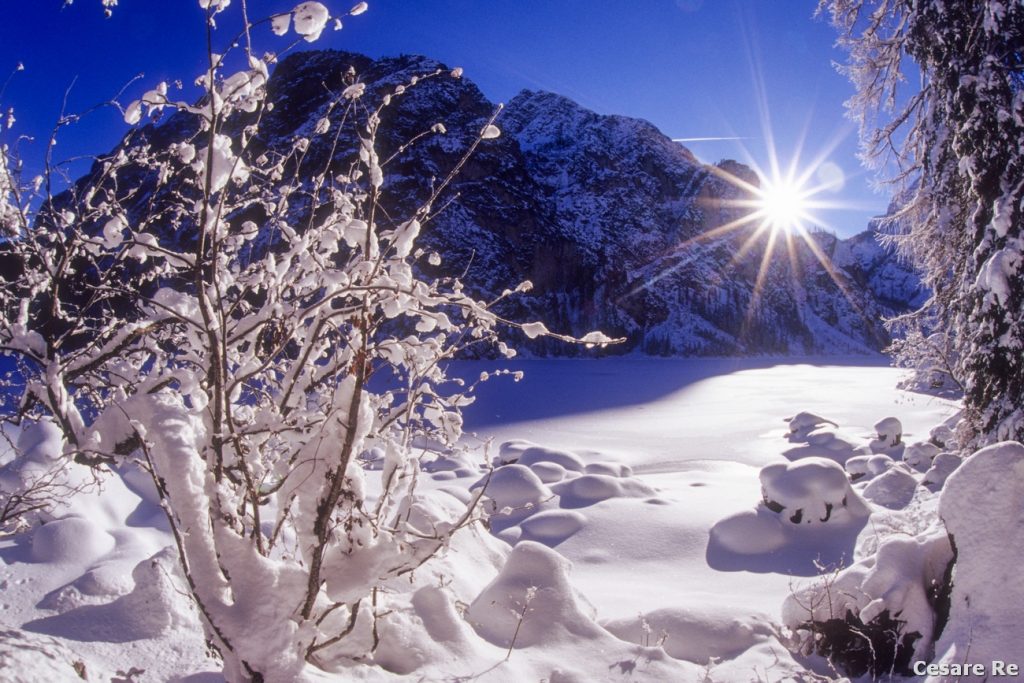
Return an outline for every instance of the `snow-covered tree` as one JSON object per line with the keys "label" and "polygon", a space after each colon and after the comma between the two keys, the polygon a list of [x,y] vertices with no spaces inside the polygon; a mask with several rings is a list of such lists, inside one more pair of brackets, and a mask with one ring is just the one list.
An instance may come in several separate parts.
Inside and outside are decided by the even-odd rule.
{"label": "snow-covered tree", "polygon": [[[429,72],[392,90],[379,104],[368,103],[358,75],[331,102],[313,131],[281,148],[261,140],[258,127],[267,109],[266,86],[275,55],[258,56],[251,43],[261,27],[311,43],[335,19],[323,3],[304,2],[264,22],[249,20],[221,54],[210,49],[197,103],[174,98],[174,86],[161,82],[123,110],[130,125],[161,109],[173,110],[181,136],[163,147],[150,141],[154,128],[135,128],[112,154],[99,159],[89,175],[61,190],[51,172],[25,183],[9,147],[0,152],[0,216],[4,233],[0,290],[0,347],[16,366],[5,373],[8,419],[55,424],[65,440],[64,456],[100,469],[135,462],[151,474],[175,539],[190,590],[230,681],[292,681],[304,667],[365,657],[377,642],[376,618],[387,609],[386,590],[444,550],[453,532],[472,521],[473,505],[457,518],[436,517],[417,503],[418,456],[429,443],[453,446],[461,435],[461,411],[476,387],[448,377],[443,364],[468,345],[487,343],[512,356],[495,332],[501,321],[486,303],[467,296],[457,278],[425,279],[418,262],[437,263],[441,256],[416,249],[416,238],[452,177],[437,181],[433,194],[412,216],[391,216],[382,210],[386,165],[374,149],[382,109],[422,78],[459,78],[462,70]],[[335,148],[352,129],[358,134],[359,153],[342,169],[330,153],[321,169],[304,162],[311,144]],[[216,21],[228,0],[202,0],[210,46],[221,40]],[[490,118],[462,159],[501,132]],[[369,452],[381,463],[378,482],[357,461]],[[539,322],[521,326],[528,335],[552,334]],[[597,332],[577,341],[599,345],[611,340]],[[360,2],[348,14],[366,11]]]}
{"label": "snow-covered tree", "polygon": [[963,382],[971,443],[980,444],[1002,439],[1024,439],[1024,216],[1024,2],[1013,0],[821,0],[842,35],[840,42],[850,51],[846,70],[857,91],[847,105],[860,123],[864,158],[894,181],[907,200],[892,222],[904,227],[893,239],[921,267],[934,294],[925,313],[949,342],[949,357],[957,359],[953,374]]}

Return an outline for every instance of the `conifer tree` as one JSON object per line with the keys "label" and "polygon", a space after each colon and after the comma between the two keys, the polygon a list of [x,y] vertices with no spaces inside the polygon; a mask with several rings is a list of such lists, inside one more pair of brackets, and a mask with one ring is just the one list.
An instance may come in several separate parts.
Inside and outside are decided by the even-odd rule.
{"label": "conifer tree", "polygon": [[919,318],[950,340],[955,356],[955,372],[965,391],[965,445],[980,445],[1002,439],[1024,439],[1024,270],[1022,266],[1024,205],[1024,3],[1019,0],[822,0],[819,10],[826,10],[841,33],[840,43],[850,51],[845,70],[857,91],[847,103],[852,116],[860,122],[864,159],[895,184],[903,205],[888,223],[897,227],[893,240],[922,270],[934,296]]}

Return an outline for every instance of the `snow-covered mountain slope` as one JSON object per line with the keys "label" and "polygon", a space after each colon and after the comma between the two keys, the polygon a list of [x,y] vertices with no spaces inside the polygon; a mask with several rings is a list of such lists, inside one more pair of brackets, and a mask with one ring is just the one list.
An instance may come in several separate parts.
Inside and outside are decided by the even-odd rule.
{"label": "snow-covered mountain slope", "polygon": [[[488,299],[528,278],[535,290],[504,305],[502,312],[518,320],[540,319],[552,330],[580,335],[594,328],[629,340],[608,353],[632,351],[661,355],[800,354],[870,353],[883,348],[889,340],[881,319],[921,304],[923,293],[915,273],[878,244],[871,230],[843,242],[827,234],[814,234],[814,248],[798,237],[757,234],[754,223],[718,235],[714,230],[743,216],[745,211],[728,204],[744,192],[721,177],[727,173],[756,184],[754,172],[731,160],[711,169],[644,120],[596,114],[557,94],[524,91],[507,104],[497,121],[504,134],[483,143],[434,206],[441,209],[424,230],[418,245],[443,255],[440,273],[460,276],[477,295]],[[359,145],[354,124],[333,145],[311,135],[336,95],[354,81],[367,84],[360,105],[374,106],[390,93],[392,102],[383,112],[377,150],[385,163],[385,209],[394,219],[409,215],[456,164],[496,108],[468,78],[447,78],[448,67],[426,57],[406,56],[376,60],[344,52],[316,51],[291,54],[277,65],[268,89],[274,106],[261,124],[262,142],[270,149],[285,149],[301,137],[313,138],[302,165],[342,173]],[[169,122],[140,131],[152,144],[165,144],[182,135],[173,116]],[[576,353],[561,343],[521,338],[516,342],[539,354]],[[405,143],[441,122],[447,133],[426,135],[409,147]],[[420,80],[395,97],[396,86]],[[440,69],[445,77],[422,77]]]}

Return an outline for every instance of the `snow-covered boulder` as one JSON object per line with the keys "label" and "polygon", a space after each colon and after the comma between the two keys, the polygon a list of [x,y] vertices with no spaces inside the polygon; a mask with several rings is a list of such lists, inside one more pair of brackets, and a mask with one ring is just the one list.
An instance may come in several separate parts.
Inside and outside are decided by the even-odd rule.
{"label": "snow-covered boulder", "polygon": [[852,518],[866,516],[867,508],[853,489],[843,467],[831,460],[819,457],[809,457],[790,463],[773,463],[763,468],[760,473],[763,501],[767,508],[778,513],[793,524],[811,524],[848,521]]}
{"label": "snow-covered boulder", "polygon": [[918,482],[913,475],[902,466],[894,466],[870,481],[863,491],[863,497],[878,505],[892,509],[901,509],[907,506],[913,498],[918,486]]}
{"label": "snow-covered boulder", "polygon": [[824,425],[830,425],[838,428],[838,424],[833,421],[809,412],[800,412],[795,415],[784,420],[788,423],[789,434],[791,439],[801,439],[813,431]]}
{"label": "snow-covered boulder", "polygon": [[[985,662],[1012,660],[1019,655],[1024,637],[1021,614],[1024,603],[1024,586],[1019,577],[1024,562],[1024,445],[1017,442],[1002,442],[983,448],[964,460],[963,464],[948,477],[940,496],[939,513],[955,546],[956,554],[949,621],[935,647],[935,662],[941,664],[963,663],[966,652],[970,653],[969,662]],[[961,680],[982,680],[964,676]],[[937,677],[929,681],[945,680]]]}
{"label": "snow-covered boulder", "polygon": [[875,454],[871,455],[863,455],[855,456],[847,460],[844,466],[852,482],[868,481],[883,473],[892,467],[896,463],[893,459],[884,454]]}
{"label": "snow-covered boulder", "polygon": [[906,447],[903,454],[903,461],[916,470],[920,472],[926,472],[931,466],[933,459],[942,451],[939,447],[932,443],[928,442],[917,442]]}
{"label": "snow-covered boulder", "polygon": [[931,466],[925,474],[922,480],[922,484],[930,490],[935,491],[941,489],[947,479],[963,462],[962,458],[952,453],[944,452],[937,455],[933,460]]}
{"label": "snow-covered boulder", "polygon": [[895,455],[895,451],[902,450],[902,436],[903,430],[901,421],[894,417],[886,417],[875,424],[876,438],[870,442],[870,450],[875,453],[887,453],[891,455]]}
{"label": "snow-covered boulder", "polygon": [[931,429],[929,435],[929,441],[934,444],[945,450],[955,450],[958,446],[954,431],[948,424],[941,424]]}
{"label": "snow-covered boulder", "polygon": [[195,630],[200,628],[197,614],[186,590],[176,550],[171,546],[136,564],[131,573],[134,586],[130,592],[108,603],[100,604],[85,604],[55,615],[29,622],[25,627],[39,632],[86,641],[100,641],[121,643],[159,637],[174,629]]}

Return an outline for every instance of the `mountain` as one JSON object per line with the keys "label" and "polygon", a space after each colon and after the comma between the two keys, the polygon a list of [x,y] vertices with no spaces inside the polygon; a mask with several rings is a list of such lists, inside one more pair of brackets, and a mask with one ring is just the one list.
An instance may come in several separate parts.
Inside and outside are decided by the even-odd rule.
{"label": "mountain", "polygon": [[[754,224],[717,234],[715,230],[745,215],[731,202],[746,195],[724,176],[732,175],[756,185],[756,174],[732,160],[710,168],[644,120],[596,114],[554,93],[524,91],[509,102],[496,121],[503,135],[483,142],[436,204],[444,207],[424,229],[419,244],[444,256],[440,273],[460,275],[476,295],[490,299],[527,278],[535,284],[533,292],[503,304],[502,312],[519,320],[539,319],[552,330],[580,335],[594,328],[629,340],[609,352],[637,351],[656,355],[823,354],[870,353],[883,348],[890,340],[880,320],[919,305],[924,294],[916,274],[879,243],[871,230],[844,241],[817,231],[807,239],[758,233]],[[496,108],[468,78],[451,78],[448,67],[426,57],[406,56],[376,60],[334,50],[293,53],[278,64],[267,87],[274,106],[260,126],[263,146],[284,149],[298,138],[310,137],[318,121],[330,112],[334,95],[356,80],[367,85],[362,102],[373,107],[391,93],[391,104],[383,109],[377,146],[381,159],[393,158],[385,167],[385,207],[389,216],[408,216],[457,163]],[[303,163],[310,169],[344,169],[360,144],[353,129],[332,146],[312,141]],[[151,144],[166,144],[183,135],[179,116],[140,131]],[[516,340],[538,354],[575,353],[560,342]],[[409,147],[405,143],[441,122],[447,133],[426,135]],[[398,97],[395,88],[419,80]]]}

